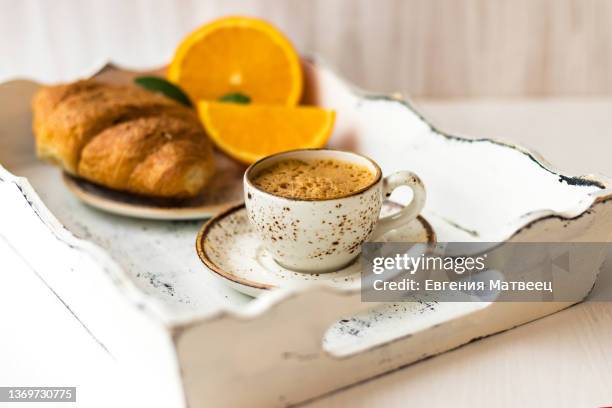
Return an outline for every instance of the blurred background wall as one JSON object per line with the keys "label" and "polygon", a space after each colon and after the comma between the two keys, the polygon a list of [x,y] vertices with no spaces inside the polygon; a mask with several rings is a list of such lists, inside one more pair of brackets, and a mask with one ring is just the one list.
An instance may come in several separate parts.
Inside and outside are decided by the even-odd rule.
{"label": "blurred background wall", "polygon": [[603,0],[161,0],[0,0],[0,80],[26,75],[48,82],[73,79],[91,72],[108,58],[129,67],[142,68],[161,65],[169,60],[178,41],[191,30],[210,19],[227,14],[243,14],[263,17],[278,25],[293,41],[302,53],[320,55],[345,76],[363,88],[380,91],[399,91],[412,96],[439,97],[491,97],[601,95],[612,93],[612,1]]}

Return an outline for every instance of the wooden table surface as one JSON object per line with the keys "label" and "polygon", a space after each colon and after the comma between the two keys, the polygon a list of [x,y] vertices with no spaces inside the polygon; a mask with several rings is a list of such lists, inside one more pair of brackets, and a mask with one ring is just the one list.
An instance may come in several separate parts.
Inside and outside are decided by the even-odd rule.
{"label": "wooden table surface", "polygon": [[347,78],[363,88],[383,92],[406,90],[412,95],[443,97],[499,95],[599,95],[612,93],[612,2],[600,0],[272,0],[158,0],[154,2],[110,0],[93,2],[23,0],[2,2],[0,8],[0,81],[17,73],[52,81],[83,76],[83,68],[110,58],[129,67],[156,67],[169,61],[179,41],[203,22],[225,15],[251,15],[263,17],[278,26],[304,54],[316,53],[322,56]]}
{"label": "wooden table surface", "polygon": [[[596,302],[592,300],[545,318],[479,341],[311,402],[307,407],[449,407],[498,407],[542,406],[559,407],[595,407],[612,406],[612,302]],[[539,151],[552,165],[570,173],[612,175],[612,99],[544,99],[540,100],[415,101],[421,111],[442,129],[454,133],[482,137],[492,137],[519,143]],[[609,280],[598,283],[595,294],[611,300]],[[612,276],[612,256],[609,255],[602,270]]]}

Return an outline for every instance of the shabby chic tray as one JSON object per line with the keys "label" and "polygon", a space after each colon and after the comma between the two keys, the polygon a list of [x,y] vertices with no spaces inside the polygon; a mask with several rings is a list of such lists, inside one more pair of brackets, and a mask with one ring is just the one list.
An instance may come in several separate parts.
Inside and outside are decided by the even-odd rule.
{"label": "shabby chic tray", "polygon": [[[160,221],[132,219],[101,212],[83,204],[66,189],[59,170],[34,158],[29,100],[38,86],[35,82],[17,80],[0,85],[0,237],[22,258],[99,345],[134,378],[133,388],[142,391],[142,406],[186,407],[217,406],[284,406],[294,404],[465,344],[469,341],[513,327],[563,309],[569,302],[484,303],[426,303],[374,304],[360,302],[360,292],[313,285],[282,288],[253,299],[228,288],[204,270],[194,249],[195,236],[203,221]],[[304,62],[307,83],[306,102],[335,109],[338,117],[330,147],[359,151],[378,161],[385,173],[408,168],[421,176],[429,192],[424,214],[441,242],[610,241],[612,228],[612,189],[606,182],[589,177],[575,177],[555,171],[537,155],[522,148],[489,139],[467,139],[446,134],[431,125],[403,99],[356,91],[321,62]],[[581,284],[574,287],[576,298],[584,298],[592,287],[605,253],[583,266]],[[400,193],[392,198],[401,202],[409,199]]]}

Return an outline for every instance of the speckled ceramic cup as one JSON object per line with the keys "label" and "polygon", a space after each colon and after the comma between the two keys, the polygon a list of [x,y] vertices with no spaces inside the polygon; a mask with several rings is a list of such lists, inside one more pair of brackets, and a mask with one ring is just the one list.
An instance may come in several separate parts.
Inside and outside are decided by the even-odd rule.
{"label": "speckled ceramic cup", "polygon": [[[305,149],[279,153],[260,160],[249,167],[244,176],[244,187],[247,215],[273,257],[280,265],[297,271],[315,273],[334,271],[352,262],[360,252],[362,243],[369,239],[375,239],[387,232],[411,222],[420,212],[424,206],[426,195],[424,186],[418,176],[409,171],[400,171],[383,178],[380,167],[370,159],[355,153],[324,149]],[[374,174],[374,180],[368,185],[347,195],[330,199],[300,199],[277,196],[257,188],[252,181],[260,171],[274,164],[289,159],[316,160],[334,159],[365,166]],[[380,211],[384,198],[390,196],[392,191],[401,186],[409,186],[413,192],[412,202],[394,215],[380,218]]]}

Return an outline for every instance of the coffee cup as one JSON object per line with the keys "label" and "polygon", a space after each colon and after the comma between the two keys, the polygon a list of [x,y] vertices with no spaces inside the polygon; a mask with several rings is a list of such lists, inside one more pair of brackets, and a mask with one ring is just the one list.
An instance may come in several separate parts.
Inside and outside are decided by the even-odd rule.
{"label": "coffee cup", "polygon": [[[425,187],[417,175],[409,171],[398,171],[383,178],[381,169],[376,162],[362,155],[350,152],[327,149],[301,149],[280,153],[266,157],[252,164],[246,171],[243,179],[246,208],[249,220],[259,235],[265,247],[279,265],[298,272],[317,273],[335,271],[353,262],[360,253],[362,243],[368,240],[375,240],[387,232],[407,224],[416,218],[423,208],[426,197]],[[379,217],[383,201],[399,186],[407,186],[412,189],[413,195],[411,202],[392,216]]]}

